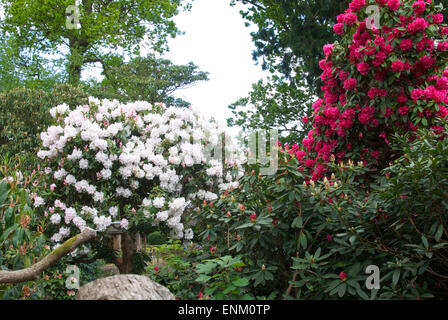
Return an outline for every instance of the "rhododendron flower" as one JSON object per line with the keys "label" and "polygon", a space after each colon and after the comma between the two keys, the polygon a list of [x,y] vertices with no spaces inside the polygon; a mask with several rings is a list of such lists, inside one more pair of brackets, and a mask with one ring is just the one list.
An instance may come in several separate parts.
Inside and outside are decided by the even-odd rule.
{"label": "rhododendron flower", "polygon": [[430,15],[432,17],[435,24],[440,24],[442,23],[444,18],[443,16],[444,15],[440,13],[436,13],[438,14]]}
{"label": "rhododendron flower", "polygon": [[314,165],[314,161],[311,159],[307,159],[305,162],[305,166],[309,168],[313,167]]}
{"label": "rhododendron flower", "polygon": [[387,5],[390,10],[392,11],[396,11],[399,7],[401,3],[400,4],[400,0],[389,0],[388,2],[387,0]]}
{"label": "rhododendron flower", "polygon": [[250,221],[254,223],[256,221],[257,217],[256,213],[252,213],[250,216]]}
{"label": "rhododendron flower", "polygon": [[349,5],[349,9],[353,11],[353,12],[357,12],[358,11],[366,5],[366,1],[364,0],[353,0]]}
{"label": "rhododendron flower", "polygon": [[428,24],[425,20],[424,18],[419,18],[421,17],[417,18],[407,26],[407,30],[410,34],[414,34],[418,32],[423,32],[427,26]]}
{"label": "rhododendron flower", "polygon": [[405,66],[403,62],[399,60],[392,62],[391,67],[394,72],[399,72],[403,70],[404,70],[404,66]]}
{"label": "rhododendron flower", "polygon": [[437,50],[443,52],[448,50],[448,43],[445,41],[441,41],[443,42],[439,42],[437,46]]}
{"label": "rhododendron flower", "polygon": [[334,44],[327,44],[323,46],[323,50],[325,55],[328,56],[331,54],[334,47]]}
{"label": "rhododendron flower", "polygon": [[[66,223],[50,238],[58,243],[75,231],[90,226],[100,232],[105,231],[112,222],[112,218],[117,219],[125,230],[137,214],[137,207],[142,207],[144,216],[152,219],[154,227],[163,222],[171,229],[170,237],[177,239],[192,238],[192,231],[184,228],[181,218],[187,206],[197,209],[202,201],[212,201],[218,198],[217,192],[239,187],[237,179],[243,175],[241,165],[242,161],[236,147],[225,128],[214,122],[201,117],[191,108],[168,108],[162,104],[154,105],[142,101],[125,104],[113,101],[90,98],[88,104],[71,109],[64,105],[51,109],[50,113],[55,117],[56,123],[41,134],[43,148],[38,152],[38,156],[49,164],[45,172],[53,179],[64,183],[55,183],[62,194],[70,194],[73,199],[69,208],[57,198],[53,207],[62,210],[51,217],[53,224]],[[202,181],[197,185],[205,185],[207,190],[199,188],[193,191],[183,190],[184,170],[190,170],[190,176],[193,165],[195,178]],[[224,162],[213,158],[207,148],[212,149],[224,147],[226,155]],[[223,176],[224,170],[231,167],[238,169],[238,177],[231,175]],[[119,212],[115,205],[120,202],[135,210],[125,210]],[[167,207],[163,210],[153,214],[150,209],[161,209]],[[157,185],[157,192],[149,193]],[[227,142],[221,146],[222,137]]]}
{"label": "rhododendron flower", "polygon": [[344,33],[344,24],[342,23],[338,23],[333,26],[333,30],[336,34],[341,35]]}
{"label": "rhododendron flower", "polygon": [[121,220],[120,223],[120,227],[123,229],[127,230],[128,228],[129,223],[127,219],[126,220],[125,218]]}
{"label": "rhododendron flower", "polygon": [[346,25],[350,26],[356,23],[358,16],[352,12],[349,12],[343,15],[343,21]]}
{"label": "rhododendron flower", "polygon": [[399,107],[398,112],[399,114],[403,116],[407,115],[407,114],[409,110],[408,106],[401,106],[403,107]]}
{"label": "rhododendron flower", "polygon": [[412,49],[413,45],[413,41],[410,39],[403,39],[400,44],[400,46],[399,46],[402,51],[410,51],[408,50]]}
{"label": "rhododendron flower", "polygon": [[341,273],[340,271],[339,277],[341,281],[345,282],[347,279],[347,275],[343,270]]}
{"label": "rhododendron flower", "polygon": [[361,63],[357,65],[357,69],[361,74],[366,75],[368,72],[369,74],[370,69],[370,65],[368,63],[364,62]]}
{"label": "rhododendron flower", "polygon": [[300,160],[303,159],[303,158],[305,155],[306,154],[305,151],[301,150],[299,152],[298,150],[295,154],[296,157],[298,157],[296,158]]}
{"label": "rhododendron flower", "polygon": [[417,1],[413,3],[412,7],[414,10],[414,14],[419,15],[423,14],[426,8],[426,5],[424,1],[420,0]]}
{"label": "rhododendron flower", "polygon": [[346,80],[343,83],[344,88],[348,91],[351,90],[352,90],[356,87],[357,83],[357,80],[354,78],[350,78]]}

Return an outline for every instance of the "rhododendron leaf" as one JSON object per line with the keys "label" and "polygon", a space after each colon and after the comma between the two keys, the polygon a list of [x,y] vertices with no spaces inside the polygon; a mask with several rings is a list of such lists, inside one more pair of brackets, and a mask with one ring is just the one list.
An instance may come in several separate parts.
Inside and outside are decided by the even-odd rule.
{"label": "rhododendron leaf", "polygon": [[438,242],[443,234],[444,229],[443,225],[439,225],[439,226],[435,235],[435,240]]}
{"label": "rhododendron leaf", "polygon": [[393,273],[392,280],[392,281],[394,288],[397,284],[400,277],[400,269],[396,269]]}
{"label": "rhododendron leaf", "polygon": [[238,279],[234,281],[232,281],[232,284],[238,287],[243,287],[249,285],[249,280],[246,278],[242,278]]}

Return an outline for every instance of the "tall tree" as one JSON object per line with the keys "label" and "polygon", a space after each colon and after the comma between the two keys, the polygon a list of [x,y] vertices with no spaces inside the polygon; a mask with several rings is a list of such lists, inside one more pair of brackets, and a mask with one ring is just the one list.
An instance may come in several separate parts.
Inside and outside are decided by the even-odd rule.
{"label": "tall tree", "polygon": [[[0,0],[6,16],[2,22],[2,28],[4,32],[15,38],[21,51],[28,54],[23,56],[31,60],[40,60],[51,55],[62,53],[66,63],[66,72],[68,76],[68,82],[75,85],[80,82],[81,72],[85,65],[95,63],[107,64],[112,57],[139,53],[143,40],[155,51],[162,52],[166,49],[168,36],[175,37],[179,32],[172,19],[182,9],[189,9],[190,5],[187,0],[81,0],[74,8],[75,0],[18,0],[12,1]],[[74,9],[79,10],[79,16]]]}

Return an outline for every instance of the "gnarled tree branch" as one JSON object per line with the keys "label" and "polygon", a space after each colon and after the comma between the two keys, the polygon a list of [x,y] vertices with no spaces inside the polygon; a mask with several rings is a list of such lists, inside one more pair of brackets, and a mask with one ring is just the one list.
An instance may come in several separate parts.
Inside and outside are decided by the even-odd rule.
{"label": "gnarled tree branch", "polygon": [[13,271],[0,271],[0,283],[18,283],[33,280],[37,280],[42,272],[62,258],[62,257],[71,252],[83,244],[95,238],[97,234],[95,230],[88,228],[86,228],[83,232],[69,239],[53,251],[39,262],[25,269]]}

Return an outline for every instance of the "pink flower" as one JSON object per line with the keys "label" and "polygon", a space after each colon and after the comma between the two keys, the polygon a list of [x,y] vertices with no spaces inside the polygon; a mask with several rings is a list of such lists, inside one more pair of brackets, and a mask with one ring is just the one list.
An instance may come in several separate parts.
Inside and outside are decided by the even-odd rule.
{"label": "pink flower", "polygon": [[327,234],[326,239],[327,237],[327,241],[332,241],[333,239],[333,238],[331,234]]}
{"label": "pink flower", "polygon": [[414,10],[414,14],[419,15],[423,14],[425,10],[426,6],[424,1],[419,0],[413,3],[412,7]]}
{"label": "pink flower", "polygon": [[357,12],[358,11],[366,5],[366,4],[365,0],[353,0],[349,5],[349,9],[353,11],[353,12]]}
{"label": "pink flower", "polygon": [[369,73],[370,69],[370,65],[368,63],[364,62],[361,63],[357,65],[357,69],[361,74],[365,75]]}
{"label": "pink flower", "polygon": [[393,62],[392,61],[391,67],[394,72],[399,72],[403,70],[404,68],[404,63],[402,61],[398,60]]}
{"label": "pink flower", "polygon": [[433,22],[436,24],[441,24],[443,21],[443,14],[439,13],[438,13],[434,15],[429,15],[433,18]]}
{"label": "pink flower", "polygon": [[448,43],[444,41],[443,42],[439,42],[437,46],[437,50],[443,52],[448,50]]}
{"label": "pink flower", "polygon": [[323,50],[325,55],[327,56],[331,54],[334,47],[334,44],[327,44],[323,46]]}
{"label": "pink flower", "polygon": [[313,167],[314,163],[315,162],[311,159],[307,159],[305,162],[305,166],[309,168]]}
{"label": "pink flower", "polygon": [[250,216],[250,219],[253,224],[256,220],[257,218],[257,217],[256,213],[252,213]]}
{"label": "pink flower", "polygon": [[414,34],[418,32],[423,32],[428,24],[423,18],[419,17],[420,18],[416,18],[412,23],[408,24],[407,29],[407,30],[410,34]]}
{"label": "pink flower", "polygon": [[302,160],[305,155],[305,151],[301,150],[299,152],[298,150],[295,154],[297,159]]}
{"label": "pink flower", "polygon": [[341,81],[345,81],[347,78],[349,74],[349,73],[342,70],[340,70],[339,73],[339,78]]}
{"label": "pink flower", "polygon": [[351,90],[352,90],[356,87],[357,83],[357,80],[354,78],[350,78],[346,80],[343,83],[344,88],[348,91]]}
{"label": "pink flower", "polygon": [[347,278],[347,274],[343,271],[341,273],[340,271],[339,277],[341,281],[345,282]]}
{"label": "pink flower", "polygon": [[333,26],[333,30],[336,34],[341,35],[344,33],[343,27],[344,29],[344,24],[340,23],[338,23]]}
{"label": "pink flower", "polygon": [[347,14],[343,15],[343,22],[347,25],[349,26],[354,24],[357,20],[357,15],[352,12],[348,12]]}
{"label": "pink flower", "polygon": [[391,11],[395,11],[399,8],[400,4],[400,0],[389,0],[387,3],[387,5]]}
{"label": "pink flower", "polygon": [[407,114],[409,110],[408,106],[403,106],[398,109],[398,113],[403,116],[407,115]]}
{"label": "pink flower", "polygon": [[417,89],[413,89],[411,93],[411,97],[414,101],[417,100],[421,99],[422,98],[424,93],[423,90],[416,88]]}

